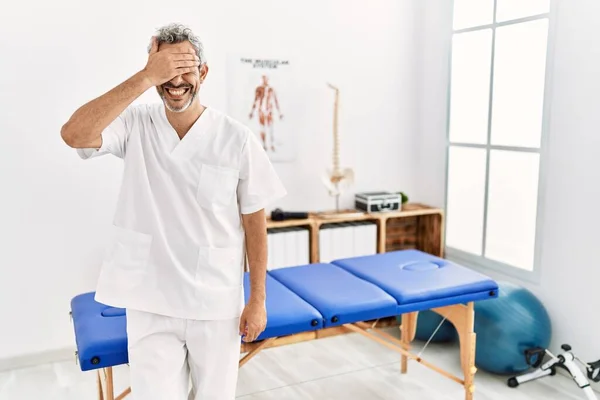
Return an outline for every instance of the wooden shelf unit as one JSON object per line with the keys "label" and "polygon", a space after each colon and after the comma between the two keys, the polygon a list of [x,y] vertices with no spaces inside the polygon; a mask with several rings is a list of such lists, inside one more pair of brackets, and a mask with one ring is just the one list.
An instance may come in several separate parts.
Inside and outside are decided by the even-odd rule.
{"label": "wooden shelf unit", "polygon": [[443,235],[444,229],[444,217],[443,210],[418,203],[409,203],[404,205],[401,211],[374,213],[361,213],[357,216],[358,210],[346,210],[339,213],[326,212],[322,213],[309,213],[308,218],[279,221],[273,221],[268,217],[267,222],[267,228],[307,227],[309,231],[310,263],[319,263],[319,233],[322,225],[358,221],[374,221],[377,226],[377,253],[406,249],[417,249],[443,258],[444,239]]}

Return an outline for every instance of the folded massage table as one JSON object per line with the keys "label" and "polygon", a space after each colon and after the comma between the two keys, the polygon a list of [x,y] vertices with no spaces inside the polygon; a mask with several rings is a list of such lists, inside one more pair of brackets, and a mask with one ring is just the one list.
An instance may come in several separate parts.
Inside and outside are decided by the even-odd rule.
{"label": "folded massage table", "polygon": [[[498,285],[492,279],[459,265],[417,250],[403,250],[384,253],[272,270],[267,273],[266,288],[267,327],[254,343],[241,343],[241,352],[246,354],[240,361],[240,367],[265,348],[324,337],[346,332],[355,332],[375,341],[401,354],[401,372],[406,374],[408,360],[412,359],[463,385],[466,399],[471,400],[474,392],[475,358],[474,302],[497,297]],[[112,367],[128,363],[125,310],[97,303],[94,299],[94,293],[85,293],[72,298],[71,307],[79,364],[82,371],[97,370],[99,399],[119,400],[131,393],[129,388],[116,397],[114,393]],[[441,315],[455,326],[459,335],[461,364],[464,377],[456,377],[410,352],[410,343],[414,340],[418,311],[431,310]],[[402,315],[400,339],[375,327],[379,320]],[[247,272],[244,281],[247,302],[249,293],[249,277]]]}

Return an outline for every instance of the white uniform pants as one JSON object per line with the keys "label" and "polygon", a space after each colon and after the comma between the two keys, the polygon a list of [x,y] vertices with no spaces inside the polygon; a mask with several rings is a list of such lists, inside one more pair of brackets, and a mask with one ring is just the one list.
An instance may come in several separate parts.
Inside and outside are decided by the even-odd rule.
{"label": "white uniform pants", "polygon": [[[127,309],[127,326],[131,388],[132,400],[234,400],[236,391],[240,348],[239,319],[207,321],[189,320],[174,318]],[[192,391],[188,388],[191,375]]]}

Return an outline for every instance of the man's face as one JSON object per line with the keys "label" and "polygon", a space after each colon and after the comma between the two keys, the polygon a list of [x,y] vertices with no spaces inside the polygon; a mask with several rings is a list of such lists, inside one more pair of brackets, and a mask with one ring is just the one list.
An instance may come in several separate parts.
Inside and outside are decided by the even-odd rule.
{"label": "man's face", "polygon": [[262,76],[263,83],[264,85],[268,85],[268,77],[265,75]]}
{"label": "man's face", "polygon": [[[192,72],[176,76],[171,80],[157,87],[157,90],[165,105],[171,112],[183,112],[193,103],[199,91],[201,82],[207,74],[207,67],[204,65]],[[175,44],[163,43],[159,46],[159,52],[168,49],[174,49],[187,52],[191,50],[195,52],[194,48],[190,42],[187,41]]]}

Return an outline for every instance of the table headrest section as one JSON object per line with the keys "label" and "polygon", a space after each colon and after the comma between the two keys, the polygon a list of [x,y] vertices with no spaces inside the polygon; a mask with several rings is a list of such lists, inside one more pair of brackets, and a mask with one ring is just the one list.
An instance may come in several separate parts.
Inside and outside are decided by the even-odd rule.
{"label": "table headrest section", "polygon": [[460,297],[464,301],[475,301],[486,297],[491,298],[497,296],[498,284],[485,275],[435,256],[416,250],[401,250],[372,255],[336,260],[331,263],[358,277],[376,285],[394,297],[400,306],[422,302],[429,302],[444,299]]}
{"label": "table headrest section", "polygon": [[83,371],[128,363],[128,356],[126,326],[126,317],[123,309],[110,307],[94,300],[95,292],[89,292],[74,297],[71,302],[71,309],[80,365]]}
{"label": "table headrest section", "polygon": [[319,263],[272,270],[269,274],[318,310],[325,319],[325,327],[334,326],[349,323],[393,316],[397,314],[397,301],[375,285],[359,278],[332,264]]}

